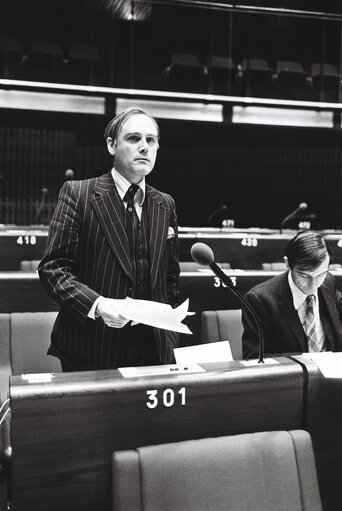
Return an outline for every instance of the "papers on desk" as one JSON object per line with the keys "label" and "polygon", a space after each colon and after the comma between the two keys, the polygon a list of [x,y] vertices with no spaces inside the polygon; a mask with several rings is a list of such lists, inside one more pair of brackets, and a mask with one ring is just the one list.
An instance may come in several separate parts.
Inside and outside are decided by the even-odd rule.
{"label": "papers on desk", "polygon": [[177,364],[184,364],[218,362],[231,361],[233,360],[229,341],[222,341],[179,348],[174,348],[174,353]]}
{"label": "papers on desk", "polygon": [[205,369],[196,364],[179,365],[177,364],[171,364],[167,365],[162,365],[135,367],[129,367],[117,368],[123,377],[128,378],[141,377],[161,375],[174,375],[194,373],[200,373],[205,372]]}
{"label": "papers on desk", "polygon": [[181,322],[186,316],[195,314],[191,312],[188,312],[189,300],[186,300],[176,308],[172,308],[171,305],[163,303],[147,300],[134,299],[127,297],[128,298],[115,300],[115,310],[124,317],[134,322],[148,325],[154,327],[186,334],[192,334],[189,328]]}
{"label": "papers on desk", "polygon": [[245,360],[241,360],[240,363],[245,366],[247,367],[251,366],[255,366],[260,365],[260,366],[265,365],[271,365],[280,364],[280,362],[272,358],[265,358],[263,362],[259,363],[259,361],[256,357],[255,359]]}
{"label": "papers on desk", "polygon": [[311,360],[315,362],[319,369],[326,378],[335,378],[342,379],[342,352],[320,352],[318,353],[303,353],[302,356]]}

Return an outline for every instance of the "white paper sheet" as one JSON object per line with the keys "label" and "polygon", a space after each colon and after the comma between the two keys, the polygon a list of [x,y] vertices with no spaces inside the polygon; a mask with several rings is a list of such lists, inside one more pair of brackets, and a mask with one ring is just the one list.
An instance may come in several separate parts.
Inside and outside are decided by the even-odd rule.
{"label": "white paper sheet", "polygon": [[310,359],[315,362],[315,363],[326,378],[342,379],[342,352],[320,352],[318,353],[303,353],[302,356]]}
{"label": "white paper sheet", "polygon": [[115,300],[115,310],[124,317],[136,322],[163,329],[188,334],[192,334],[189,328],[180,322],[188,315],[195,314],[188,311],[189,299],[186,300],[176,308],[172,308],[171,305],[147,300],[139,300],[126,297],[128,298]]}
{"label": "white paper sheet", "polygon": [[231,361],[233,360],[229,341],[222,341],[179,348],[175,348],[174,352],[177,364],[205,363]]}
{"label": "white paper sheet", "polygon": [[271,365],[280,364],[280,362],[272,358],[265,358],[263,362],[261,363],[260,364],[257,358],[255,359],[246,360],[242,360],[239,362],[247,367],[250,366],[259,365],[261,366],[266,364]]}
{"label": "white paper sheet", "polygon": [[173,375],[195,373],[200,373],[205,372],[205,369],[201,367],[197,364],[185,365],[171,364],[169,365],[157,366],[128,367],[118,368],[119,372],[126,378],[151,376],[156,375]]}

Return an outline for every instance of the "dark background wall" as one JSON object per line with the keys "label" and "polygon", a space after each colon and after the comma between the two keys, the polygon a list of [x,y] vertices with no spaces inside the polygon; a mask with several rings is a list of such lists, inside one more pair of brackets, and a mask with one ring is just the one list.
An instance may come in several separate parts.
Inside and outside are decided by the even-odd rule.
{"label": "dark background wall", "polygon": [[[129,2],[97,0],[63,0],[54,4],[45,0],[1,0],[0,5],[0,42],[5,37],[18,38],[23,50],[16,55],[0,51],[0,77],[115,87],[142,87],[174,92],[177,84],[164,80],[162,71],[170,62],[171,54],[178,52],[196,54],[203,65],[211,55],[231,56],[236,67],[247,57],[265,58],[273,69],[280,58],[300,61],[308,72],[313,61],[341,66],[341,19],[337,18],[271,15],[228,11],[225,7],[212,9],[209,2],[202,8],[177,2]],[[227,217],[235,220],[236,227],[255,226],[277,228],[283,218],[301,202],[308,202],[309,212],[316,214],[315,228],[342,228],[341,205],[341,129],[331,129],[244,125],[160,119],[162,139],[156,167],[149,179],[151,184],[171,193],[177,201],[180,224],[186,226],[204,226],[211,212],[222,205],[227,205]],[[49,222],[66,169],[73,169],[76,180],[108,171],[111,163],[107,154],[102,134],[110,115],[109,108],[105,116],[12,110],[4,108],[0,111],[0,223],[32,224]],[[270,83],[266,91],[247,89],[243,80],[234,89],[233,76],[229,77],[226,93],[246,95],[258,92],[263,96],[298,98],[305,101],[313,98],[314,88],[281,90]],[[86,67],[82,74],[73,68],[70,50],[74,43],[88,44],[97,48],[100,56],[99,68]],[[281,2],[253,1],[254,5],[341,13],[341,2],[288,1]],[[55,42],[61,47],[62,55],[58,62],[42,64],[35,60],[31,44],[37,40]],[[208,78],[203,82],[178,84],[184,90],[210,92],[212,84]],[[36,217],[44,187],[48,190],[46,204],[41,216]],[[342,87],[331,91],[336,102]],[[134,14],[131,20],[126,16]]]}
{"label": "dark background wall", "polygon": [[[277,228],[283,218],[302,201],[308,202],[309,212],[318,215],[313,226],[317,228],[342,228],[341,196],[342,192],[342,134],[340,130],[327,129],[260,126],[242,126],[200,122],[160,120],[161,144],[155,169],[148,179],[150,184],[172,194],[177,201],[180,226],[204,226],[211,212],[222,205],[227,205],[227,217],[235,219],[236,227],[254,226]],[[39,222],[48,222],[55,204],[58,191],[65,178],[65,171],[71,167],[77,180],[106,172],[112,166],[104,144],[103,131],[107,121],[104,117],[16,111],[8,112],[0,130],[0,151],[2,223],[35,224],[35,213],[39,204],[42,188],[48,188],[47,205]]]}

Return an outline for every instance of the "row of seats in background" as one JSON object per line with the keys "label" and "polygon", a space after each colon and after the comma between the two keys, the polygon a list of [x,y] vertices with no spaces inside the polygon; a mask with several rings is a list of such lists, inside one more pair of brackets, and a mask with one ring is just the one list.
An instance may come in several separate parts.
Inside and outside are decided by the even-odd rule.
{"label": "row of seats in background", "polygon": [[[334,64],[317,62],[313,62],[308,70],[299,62],[278,59],[273,68],[265,59],[255,58],[245,58],[238,62],[228,57],[213,55],[208,56],[204,65],[197,55],[186,53],[175,53],[170,56],[169,65],[159,71],[159,87],[174,90],[206,92],[217,94],[250,95],[259,95],[269,97],[291,97],[291,91],[298,99],[325,100],[338,101],[341,84],[341,76]],[[101,85],[101,79],[105,74],[104,68],[108,67],[96,46],[81,44],[73,44],[67,51],[63,51],[60,44],[46,41],[34,41],[24,53],[22,42],[14,38],[0,37],[0,73],[3,78],[22,77],[29,79],[54,80],[58,81],[58,72],[62,71],[63,79],[67,81]]]}
{"label": "row of seats in background", "polygon": [[277,96],[283,92],[288,95],[289,89],[294,89],[297,93],[300,89],[303,93],[303,99],[320,99],[337,100],[341,84],[341,76],[335,65],[326,63],[314,62],[310,65],[310,70],[305,70],[303,64],[299,62],[286,60],[278,60],[272,68],[265,59],[255,58],[246,58],[236,63],[231,57],[215,56],[208,56],[205,66],[201,64],[198,56],[191,54],[178,54],[171,55],[171,61],[164,73],[168,80],[208,83],[212,93],[225,93],[229,92],[252,94],[254,90],[272,97],[273,93]]}
{"label": "row of seats in background", "polygon": [[33,41],[25,51],[24,47],[21,41],[15,38],[9,37],[0,37],[0,71],[3,78],[20,78],[44,80],[54,80],[65,75],[69,78],[75,73],[76,78],[84,79],[91,84],[94,80],[94,75],[101,65],[102,59],[98,48],[92,45],[80,44],[72,44],[66,53],[63,49],[61,45],[57,43],[48,41]]}

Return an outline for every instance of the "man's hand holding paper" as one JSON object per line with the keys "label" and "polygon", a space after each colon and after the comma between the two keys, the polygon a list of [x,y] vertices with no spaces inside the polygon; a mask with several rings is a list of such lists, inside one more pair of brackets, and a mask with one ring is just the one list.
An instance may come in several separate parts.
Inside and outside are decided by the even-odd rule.
{"label": "man's hand holding paper", "polygon": [[116,328],[120,328],[130,321],[144,324],[158,328],[189,334],[192,333],[186,325],[180,322],[188,315],[194,314],[188,311],[188,299],[179,306],[173,309],[169,304],[162,303],[146,300],[137,300],[128,297],[124,299],[106,299],[102,309],[102,299],[98,311],[107,325]]}

